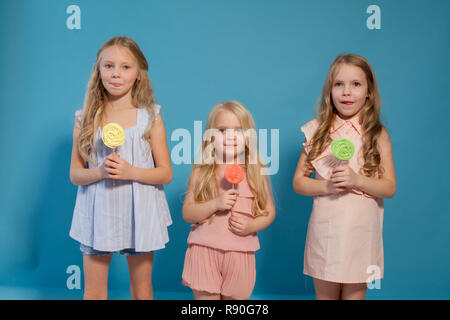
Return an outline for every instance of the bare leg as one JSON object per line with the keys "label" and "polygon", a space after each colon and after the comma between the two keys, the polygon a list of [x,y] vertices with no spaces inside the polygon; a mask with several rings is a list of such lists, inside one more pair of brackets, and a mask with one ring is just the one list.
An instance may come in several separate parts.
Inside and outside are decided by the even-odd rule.
{"label": "bare leg", "polygon": [[152,276],[153,258],[153,251],[152,253],[136,256],[127,256],[128,263],[130,275],[130,291],[131,295],[134,300],[153,300]]}
{"label": "bare leg", "polygon": [[341,284],[339,283],[331,282],[315,278],[313,278],[315,287],[316,297],[317,300],[339,300],[340,298]]}
{"label": "bare leg", "polygon": [[106,300],[108,297],[108,277],[109,267],[112,255],[99,256],[89,255],[83,254],[83,264],[85,283],[84,300]]}
{"label": "bare leg", "polygon": [[365,283],[354,283],[356,284],[351,283],[347,283],[342,285],[342,300],[365,300],[365,297],[367,289],[367,284]]}
{"label": "bare leg", "polygon": [[193,290],[194,298],[196,300],[219,300],[221,299],[221,295],[219,294],[214,294],[202,291]]}

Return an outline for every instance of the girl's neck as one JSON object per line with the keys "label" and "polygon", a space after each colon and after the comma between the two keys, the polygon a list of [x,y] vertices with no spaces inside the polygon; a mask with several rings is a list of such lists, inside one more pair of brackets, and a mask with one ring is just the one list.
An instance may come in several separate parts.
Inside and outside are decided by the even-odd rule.
{"label": "girl's neck", "polygon": [[106,103],[106,109],[113,110],[129,109],[130,107],[134,107],[132,102],[131,95],[131,91],[128,92],[128,93],[124,95],[119,97],[115,97],[110,95],[108,96],[108,100]]}
{"label": "girl's neck", "polygon": [[349,120],[354,119],[352,118],[358,119],[359,115],[359,114],[361,111],[361,110],[359,111],[353,115],[349,116],[340,115],[336,110],[336,117],[340,118],[341,119],[346,121]]}

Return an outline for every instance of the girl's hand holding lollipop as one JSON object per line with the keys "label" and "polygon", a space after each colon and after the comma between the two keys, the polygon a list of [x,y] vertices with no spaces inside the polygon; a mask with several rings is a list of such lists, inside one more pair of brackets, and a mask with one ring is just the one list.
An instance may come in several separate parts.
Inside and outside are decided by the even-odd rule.
{"label": "girl's hand holding lollipop", "polygon": [[116,153],[112,153],[105,158],[104,169],[107,173],[109,178],[121,180],[134,180],[133,175],[133,166],[127,162],[127,161],[120,157],[120,155]]}
{"label": "girl's hand holding lollipop", "polygon": [[[251,227],[252,219],[239,215],[236,213],[231,212],[231,215],[229,219],[229,230],[236,234],[241,236],[245,236],[251,233]],[[242,181],[243,181],[245,173],[241,166],[236,164],[232,164],[227,167],[225,173],[225,177],[228,182],[232,184],[232,190],[234,190],[234,186]]]}
{"label": "girl's hand holding lollipop", "polygon": [[[234,185],[239,183],[243,180],[244,176],[244,171],[239,165],[233,164],[226,167],[225,173],[225,179],[232,185],[232,189],[226,191],[220,195],[216,199],[216,204],[217,210],[231,210],[235,203],[237,198],[238,193],[236,189],[235,191]],[[215,216],[215,212],[212,216],[194,225],[198,225],[204,223],[208,219],[210,224]]]}
{"label": "girl's hand holding lollipop", "polygon": [[358,183],[358,175],[348,166],[348,162],[354,154],[355,149],[353,143],[347,139],[343,138],[341,139],[334,140],[331,147],[333,155],[338,161],[338,165],[333,169],[332,174],[330,180],[332,183],[332,185],[336,192],[341,192],[348,188],[355,188]]}
{"label": "girl's hand holding lollipop", "polygon": [[[118,168],[114,168],[110,162],[114,161],[118,163],[118,159],[121,157],[115,154],[115,149],[124,143],[125,139],[125,133],[123,129],[119,124],[115,123],[109,123],[103,127],[101,138],[105,145],[113,150],[112,154],[107,157],[105,161],[110,161],[105,164],[105,169],[110,175],[118,173],[111,170],[115,170]],[[115,185],[115,181],[113,179],[113,185]]]}

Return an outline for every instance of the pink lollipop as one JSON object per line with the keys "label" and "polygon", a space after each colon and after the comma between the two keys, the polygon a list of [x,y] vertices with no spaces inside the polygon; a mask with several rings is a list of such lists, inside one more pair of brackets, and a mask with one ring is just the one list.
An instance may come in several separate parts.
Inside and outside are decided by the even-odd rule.
{"label": "pink lollipop", "polygon": [[244,178],[244,170],[240,166],[236,164],[232,164],[227,167],[225,172],[225,176],[226,180],[234,186],[234,184],[237,184],[241,182]]}

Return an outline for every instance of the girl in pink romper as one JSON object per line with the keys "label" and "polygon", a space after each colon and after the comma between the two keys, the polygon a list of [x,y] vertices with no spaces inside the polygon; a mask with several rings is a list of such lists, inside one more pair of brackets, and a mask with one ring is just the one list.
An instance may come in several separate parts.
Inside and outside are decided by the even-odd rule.
{"label": "girl in pink romper", "polygon": [[[317,299],[364,299],[368,283],[382,279],[384,274],[383,244],[382,235],[384,206],[383,198],[392,198],[396,190],[396,183],[391,144],[389,135],[379,120],[380,99],[374,73],[368,61],[359,55],[345,54],[337,57],[331,66],[324,85],[317,117],[300,127],[306,138],[294,177],[293,186],[297,193],[314,197],[313,209],[309,221],[304,256],[304,274],[313,277]],[[351,141],[356,149],[353,156],[349,161],[339,161],[332,155],[331,142],[340,138],[345,138]],[[315,180],[309,177],[315,171]]]}
{"label": "girl in pink romper", "polygon": [[[190,287],[193,291],[195,299],[248,299],[253,291],[256,277],[255,260],[255,251],[260,248],[256,232],[266,228],[274,221],[275,213],[268,176],[261,174],[264,168],[259,159],[257,150],[251,150],[255,144],[250,143],[251,135],[245,134],[254,129],[254,121],[246,108],[236,101],[228,101],[217,105],[212,109],[207,122],[205,134],[214,132],[213,138],[204,140],[202,147],[202,163],[195,166],[190,177],[189,184],[183,207],[183,218],[193,225],[187,241],[189,245],[186,253],[182,279],[182,284]],[[239,184],[231,185],[225,178],[226,164],[241,164],[244,171],[244,178]],[[207,150],[213,151],[209,155]]]}

